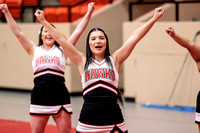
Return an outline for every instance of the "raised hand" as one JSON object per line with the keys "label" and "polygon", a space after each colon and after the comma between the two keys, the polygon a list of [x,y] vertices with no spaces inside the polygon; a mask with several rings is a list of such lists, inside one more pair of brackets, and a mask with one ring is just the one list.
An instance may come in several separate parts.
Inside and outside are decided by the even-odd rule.
{"label": "raised hand", "polygon": [[44,11],[40,10],[36,10],[35,15],[37,18],[39,22],[41,22],[45,20],[44,15]]}
{"label": "raised hand", "polygon": [[162,16],[165,10],[161,7],[157,8],[156,7],[154,14],[154,18],[157,20]]}
{"label": "raised hand", "polygon": [[168,27],[166,28],[166,32],[169,36],[173,37],[175,35],[175,31],[174,31],[173,27]]}
{"label": "raised hand", "polygon": [[95,3],[93,2],[92,2],[88,4],[88,10],[93,11],[95,7]]}
{"label": "raised hand", "polygon": [[0,11],[1,9],[4,14],[7,10],[8,12],[8,9],[7,4],[0,4]]}

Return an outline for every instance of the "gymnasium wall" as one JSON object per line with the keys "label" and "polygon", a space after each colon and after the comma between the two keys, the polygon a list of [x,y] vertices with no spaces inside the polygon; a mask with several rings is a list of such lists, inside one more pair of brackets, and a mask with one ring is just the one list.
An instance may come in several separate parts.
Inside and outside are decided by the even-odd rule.
{"label": "gymnasium wall", "polygon": [[[189,55],[183,71],[176,87],[173,92],[174,85],[181,66],[187,52],[184,48],[182,48],[172,41],[165,32],[165,28],[170,25],[174,26],[177,31],[181,34],[192,40],[195,34],[200,28],[198,28],[200,23],[191,20],[199,20],[200,16],[198,12],[200,8],[200,3],[185,3],[179,4],[179,22],[175,22],[176,18],[175,11],[175,5],[171,3],[167,3],[162,5],[157,5],[165,8],[165,13],[159,20],[153,28],[147,35],[147,36],[140,41],[129,58],[124,64],[123,74],[124,88],[125,91],[124,96],[127,98],[134,98],[137,103],[145,103],[164,104],[168,103],[172,105],[185,106],[191,106],[195,107],[196,101],[196,97],[199,90],[198,87],[200,86],[199,79],[199,74],[197,70],[195,62],[191,58]],[[154,5],[133,5],[134,12],[132,12],[134,21],[132,22],[124,22],[123,27],[124,42],[134,30],[143,24],[151,18],[154,13]],[[199,39],[197,37],[197,44],[199,44],[198,41]],[[143,15],[140,14],[142,9]],[[138,15],[139,17],[135,17]]]}
{"label": "gymnasium wall", "polygon": [[[29,58],[27,53],[26,53],[17,39],[13,34],[6,23],[0,23],[0,82],[0,87],[7,88],[20,89],[31,90],[33,87],[33,72]],[[127,6],[126,2],[120,1],[107,6],[102,10],[93,13],[92,18],[90,21],[89,25],[84,32],[77,43],[76,48],[85,53],[85,45],[87,34],[91,28],[96,27],[102,28],[107,34],[109,38],[111,53],[121,46],[122,42],[122,23],[128,20],[127,8],[125,7]],[[66,79],[66,84],[70,92],[82,92],[81,84],[80,75],[75,65],[68,60],[68,63],[66,67],[65,77]],[[37,43],[38,39],[39,32],[41,25],[37,23],[19,23],[19,25],[27,37]],[[57,27],[57,29],[64,33],[68,38],[73,31],[80,20],[77,21],[72,23],[57,23],[53,24]]]}
{"label": "gymnasium wall", "polygon": [[[162,18],[143,39],[138,44],[131,55],[122,67],[120,74],[120,88],[124,88],[125,91],[124,96],[126,97],[135,98],[137,103],[145,103],[149,102],[154,103],[165,104],[167,101],[185,55],[187,51],[171,40],[164,30],[168,25],[174,26],[177,32],[192,39],[200,24],[199,22],[189,22],[192,18],[187,18],[183,15],[180,15],[180,19],[186,22],[174,22],[175,19],[174,14],[175,9],[174,5],[164,5],[166,8],[166,13]],[[31,90],[33,86],[33,74],[31,64],[29,58],[16,38],[10,30],[6,23],[0,23],[0,87],[19,89]],[[122,0],[107,6],[104,9],[94,13],[88,27],[87,28],[80,38],[76,46],[80,51],[85,52],[85,41],[87,34],[92,27],[99,27],[105,30],[109,38],[110,47],[111,53],[120,47],[123,43],[136,28],[137,28],[144,23],[139,21],[146,21],[153,15],[147,13],[147,17],[142,18],[136,22],[128,22],[128,5],[126,0]],[[170,104],[177,105],[187,105],[194,106],[199,84],[199,76],[194,61],[190,58],[187,62]],[[66,80],[66,84],[70,92],[82,92],[81,85],[80,75],[76,67],[69,60],[68,62],[65,76]],[[19,23],[19,25],[27,37],[38,43],[38,32],[41,26],[39,23]],[[55,23],[55,27],[69,37],[80,20],[72,23]],[[190,11],[194,13],[196,18],[199,16],[198,12],[193,12],[193,7],[197,8],[196,4],[190,5],[190,10],[185,11],[186,7],[181,8],[185,14],[189,14]]]}
{"label": "gymnasium wall", "polygon": [[[192,40],[196,32],[200,30],[200,22],[157,22],[147,35],[137,44],[134,50],[128,59],[124,64],[124,86],[125,92],[124,97],[135,98],[137,103],[145,103],[162,104],[166,104],[172,90],[174,86],[175,81],[187,52],[187,50],[183,48],[176,43],[169,37],[165,31],[166,26],[173,26],[176,32]],[[196,96],[199,90],[200,84],[200,75],[195,64],[190,55],[187,60],[182,73],[179,81],[175,89],[174,93],[170,102],[171,105],[191,106],[195,106]],[[128,38],[132,31],[143,24],[142,22],[126,22],[123,24],[124,42]]]}

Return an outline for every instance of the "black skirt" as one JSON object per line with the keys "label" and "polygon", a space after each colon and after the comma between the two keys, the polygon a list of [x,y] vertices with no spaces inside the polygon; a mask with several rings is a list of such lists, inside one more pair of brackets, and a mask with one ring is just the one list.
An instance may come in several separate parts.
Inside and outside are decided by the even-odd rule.
{"label": "black skirt", "polygon": [[102,97],[86,97],[88,96],[84,97],[84,103],[81,112],[80,116],[79,121],[85,124],[96,125],[109,125],[116,124],[124,122],[124,121],[121,110],[117,102],[117,101],[116,97],[100,96]]}
{"label": "black skirt", "polygon": [[46,74],[35,78],[34,81],[34,87],[31,94],[31,104],[44,105],[55,105],[70,104],[70,96],[68,91],[65,85],[65,81],[64,77],[62,77],[50,74]]}

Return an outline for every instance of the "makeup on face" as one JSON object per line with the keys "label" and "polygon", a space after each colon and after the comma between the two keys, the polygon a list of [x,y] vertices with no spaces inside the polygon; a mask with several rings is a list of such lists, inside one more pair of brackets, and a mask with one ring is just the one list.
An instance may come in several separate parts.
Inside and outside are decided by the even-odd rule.
{"label": "makeup on face", "polygon": [[103,50],[104,51],[106,47],[106,39],[103,33],[104,32],[99,31],[95,31],[91,33],[90,36],[89,41],[90,47],[93,52],[96,51],[102,51]]}

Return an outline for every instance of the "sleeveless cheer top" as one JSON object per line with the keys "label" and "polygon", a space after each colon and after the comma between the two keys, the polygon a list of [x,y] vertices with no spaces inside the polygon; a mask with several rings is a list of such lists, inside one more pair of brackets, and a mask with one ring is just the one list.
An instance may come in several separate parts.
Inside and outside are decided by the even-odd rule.
{"label": "sleeveless cheer top", "polygon": [[66,64],[65,58],[62,52],[58,47],[54,45],[51,49],[47,50],[42,45],[38,47],[35,50],[34,56],[32,61],[32,65],[34,73],[34,78],[38,77],[39,76],[47,74],[51,74],[59,76],[64,77],[65,64]]}
{"label": "sleeveless cheer top", "polygon": [[83,95],[86,95],[87,93],[100,86],[106,89],[111,91],[117,95],[118,93],[118,91],[116,89],[118,88],[119,76],[118,72],[116,70],[115,66],[111,57],[109,57],[111,61],[112,65],[112,67],[107,64],[106,59],[104,59],[100,62],[99,62],[94,59],[92,59],[92,63],[90,64],[89,64],[88,68],[82,75],[82,81]]}

